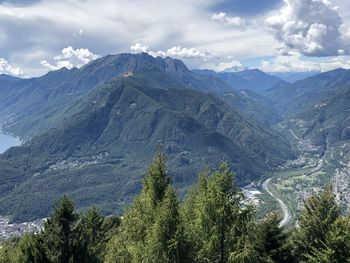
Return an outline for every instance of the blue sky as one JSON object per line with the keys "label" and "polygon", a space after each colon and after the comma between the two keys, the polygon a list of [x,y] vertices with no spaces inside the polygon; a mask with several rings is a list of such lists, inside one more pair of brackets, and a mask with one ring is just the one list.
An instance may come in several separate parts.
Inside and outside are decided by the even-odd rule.
{"label": "blue sky", "polygon": [[232,15],[241,16],[247,16],[252,17],[279,7],[283,4],[283,0],[232,0],[230,1],[219,1],[219,3],[214,5],[211,10],[215,12],[221,12],[223,11]]}
{"label": "blue sky", "polygon": [[154,0],[34,0],[0,0],[0,73],[21,76],[37,76],[62,67],[80,67],[92,60],[104,55],[125,52],[139,53],[146,52],[154,56],[170,56],[181,59],[191,68],[209,68],[219,71],[228,68],[239,70],[247,67],[258,68],[269,72],[308,71],[324,71],[336,68],[350,68],[350,5],[344,0],[181,0],[174,1]]}

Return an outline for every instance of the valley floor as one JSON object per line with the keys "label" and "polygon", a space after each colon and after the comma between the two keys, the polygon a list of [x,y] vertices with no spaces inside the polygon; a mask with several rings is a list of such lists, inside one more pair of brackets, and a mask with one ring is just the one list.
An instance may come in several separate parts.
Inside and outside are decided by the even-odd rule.
{"label": "valley floor", "polygon": [[[282,219],[280,226],[285,226],[289,227],[295,224],[298,215],[304,205],[304,201],[313,194],[318,194],[326,185],[331,185],[338,202],[343,210],[349,210],[348,206],[350,199],[350,162],[348,153],[350,146],[349,142],[344,142],[340,145],[336,145],[327,149],[324,153],[320,154],[315,146],[310,143],[299,138],[294,132],[290,131],[292,139],[300,153],[299,158],[289,162],[283,166],[278,168],[272,173],[267,175],[264,183],[257,183],[262,192],[260,199],[258,210],[261,214],[268,211],[274,210],[281,213]],[[271,198],[276,205],[271,208]]]}

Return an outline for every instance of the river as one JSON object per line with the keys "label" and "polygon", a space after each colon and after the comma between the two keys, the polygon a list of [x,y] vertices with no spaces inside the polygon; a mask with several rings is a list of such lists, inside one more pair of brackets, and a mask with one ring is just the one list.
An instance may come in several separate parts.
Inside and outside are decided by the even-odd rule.
{"label": "river", "polygon": [[0,133],[0,154],[4,152],[8,149],[13,146],[19,146],[21,143],[19,139],[15,137],[8,135]]}

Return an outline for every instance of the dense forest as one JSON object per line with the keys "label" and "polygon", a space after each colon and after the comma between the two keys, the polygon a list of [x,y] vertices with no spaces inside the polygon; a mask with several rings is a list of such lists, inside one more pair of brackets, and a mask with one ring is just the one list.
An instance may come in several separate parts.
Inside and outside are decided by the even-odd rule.
{"label": "dense forest", "polygon": [[240,263],[273,262],[308,262],[312,263],[333,262],[350,262],[350,217],[342,215],[331,187],[327,187],[321,192],[307,199],[298,219],[297,226],[290,231],[279,227],[279,217],[276,213],[267,214],[263,220],[257,220],[253,206],[242,205],[243,195],[233,182],[235,176],[226,163],[222,164],[217,171],[206,171],[199,175],[197,183],[190,189],[184,200],[180,201],[167,173],[165,155],[159,152],[155,157],[144,178],[142,191],[125,211],[122,217],[104,217],[96,207],[81,213],[76,212],[73,202],[66,195],[55,205],[41,232],[36,234],[27,234],[20,238],[4,241],[0,246],[0,263],[23,262],[60,262],[64,263],[75,262],[162,263],[211,262],[215,263],[234,262]]}

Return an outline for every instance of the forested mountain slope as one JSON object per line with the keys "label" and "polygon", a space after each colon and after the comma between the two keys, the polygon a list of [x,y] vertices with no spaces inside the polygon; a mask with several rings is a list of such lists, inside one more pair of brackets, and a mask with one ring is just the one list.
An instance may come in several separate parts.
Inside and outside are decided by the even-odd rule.
{"label": "forested mountain slope", "polygon": [[[235,95],[230,100],[230,104],[233,108],[244,112],[247,108],[246,114],[262,122],[266,122],[266,117],[271,111],[269,107],[260,102],[242,95],[238,91],[215,76],[204,75],[195,73],[189,70],[182,61],[168,57],[163,59],[159,57],[155,58],[145,53],[142,54],[126,54],[110,55],[93,61],[79,69],[74,68],[70,70],[63,68],[59,70],[50,72],[41,77],[28,79],[20,79],[4,76],[0,78],[0,122],[5,130],[24,138],[33,136],[54,126],[61,121],[61,117],[69,106],[80,100],[84,96],[88,94],[95,86],[116,77],[120,76],[126,72],[145,69],[156,69],[168,74],[188,88],[195,89],[205,92],[215,94],[220,97],[224,97],[226,91]],[[250,107],[259,108],[259,111],[252,111]],[[257,107],[253,107],[256,103]]]}
{"label": "forested mountain slope", "polygon": [[[257,178],[270,169],[293,157],[293,153],[287,141],[277,132],[235,110],[214,96],[188,87],[172,76],[157,69],[131,71],[95,89],[90,95],[67,109],[61,122],[56,127],[36,136],[24,146],[13,148],[0,156],[0,183],[2,190],[0,201],[0,214],[13,214],[15,219],[30,219],[46,215],[52,201],[64,194],[68,194],[74,198],[80,207],[96,204],[107,212],[114,212],[122,209],[124,202],[129,200],[138,191],[140,177],[158,145],[162,145],[168,155],[174,183],[183,190],[195,180],[195,174],[206,166],[212,167],[224,160],[228,161],[237,173],[239,184],[245,183]],[[121,203],[115,204],[116,199]]]}
{"label": "forested mountain slope", "polygon": [[275,101],[284,119],[283,125],[291,129],[302,138],[309,139],[323,150],[335,143],[346,141],[350,139],[350,71],[342,69],[336,70],[320,74],[292,84],[277,86],[265,93],[270,99]]}

